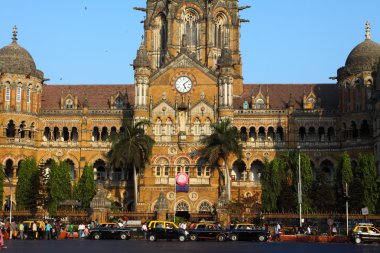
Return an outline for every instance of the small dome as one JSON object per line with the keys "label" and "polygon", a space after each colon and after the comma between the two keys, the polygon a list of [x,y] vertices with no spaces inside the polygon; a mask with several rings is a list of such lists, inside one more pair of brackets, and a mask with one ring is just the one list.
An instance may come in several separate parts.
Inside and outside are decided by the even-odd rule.
{"label": "small dome", "polygon": [[30,75],[42,79],[43,77],[43,73],[36,69],[36,65],[32,57],[27,50],[26,50],[17,43],[17,39],[16,35],[17,31],[14,30],[13,42],[11,44],[4,47],[0,49],[0,73],[21,74]]}
{"label": "small dome", "polygon": [[345,65],[346,69],[351,73],[356,73],[364,71],[375,71],[379,62],[380,54],[380,44],[377,43],[367,38],[365,41],[359,44],[352,50],[347,59]]}
{"label": "small dome", "polygon": [[380,44],[377,43],[371,40],[371,35],[370,31],[371,29],[370,24],[367,20],[366,24],[366,28],[365,41],[357,45],[351,52],[348,57],[346,61],[345,68],[346,73],[351,74],[355,74],[359,73],[363,71],[376,71],[377,66],[379,62],[380,54]]}

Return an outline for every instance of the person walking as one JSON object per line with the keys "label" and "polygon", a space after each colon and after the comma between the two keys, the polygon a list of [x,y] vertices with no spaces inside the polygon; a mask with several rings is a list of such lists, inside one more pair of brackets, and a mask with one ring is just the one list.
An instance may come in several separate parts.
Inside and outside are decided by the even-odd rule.
{"label": "person walking", "polygon": [[34,223],[32,225],[33,239],[37,239],[38,235],[37,226],[37,224],[35,220]]}
{"label": "person walking", "polygon": [[141,229],[144,235],[144,238],[147,239],[146,236],[147,238],[147,231],[148,231],[146,223],[143,223],[142,228]]}
{"label": "person walking", "polygon": [[19,226],[20,238],[22,240],[24,240],[24,224],[22,223],[21,222]]}
{"label": "person walking", "polygon": [[0,229],[0,249],[7,248],[4,243],[4,237],[2,231],[2,229]]}
{"label": "person walking", "polygon": [[49,222],[47,222],[45,226],[45,238],[46,240],[50,240],[51,238],[51,226]]}

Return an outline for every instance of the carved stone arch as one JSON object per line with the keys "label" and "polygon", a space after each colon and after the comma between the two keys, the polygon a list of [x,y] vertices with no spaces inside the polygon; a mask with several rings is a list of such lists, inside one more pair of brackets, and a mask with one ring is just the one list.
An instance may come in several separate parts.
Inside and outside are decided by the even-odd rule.
{"label": "carved stone arch", "polygon": [[68,154],[64,155],[61,159],[61,161],[69,160],[73,161],[75,168],[79,168],[79,161],[75,156]]}
{"label": "carved stone arch", "polygon": [[178,199],[177,199],[173,206],[173,209],[171,209],[175,212],[182,211],[186,212],[186,211],[190,213],[191,212],[192,212],[191,204],[186,200],[184,198],[180,198]]}
{"label": "carved stone arch", "polygon": [[241,180],[245,181],[246,180],[248,175],[247,168],[247,164],[245,160],[241,159],[242,160],[235,159],[233,163],[232,164],[231,179],[234,180]]}
{"label": "carved stone arch", "polygon": [[103,160],[105,162],[106,166],[108,165],[106,157],[98,154],[94,155],[89,159],[87,163],[92,166],[97,160]]}
{"label": "carved stone arch", "polygon": [[2,164],[5,168],[6,162],[7,160],[11,160],[13,163],[13,165],[17,164],[16,161],[15,157],[14,159],[13,156],[10,154],[5,155],[2,159]]}
{"label": "carved stone arch", "polygon": [[58,164],[60,160],[59,160],[57,156],[48,155],[44,155],[38,162],[40,164],[44,164],[49,160],[53,160]]}
{"label": "carved stone arch", "polygon": [[[209,213],[213,212],[213,204],[207,199],[201,199],[203,200],[199,200],[197,206],[196,205],[196,209],[199,213],[202,212],[211,212]],[[207,203],[210,208],[208,211],[207,208],[208,210],[207,206],[202,206]],[[202,209],[204,210],[201,210]]]}
{"label": "carved stone arch", "polygon": [[225,16],[227,23],[227,24],[231,24],[232,20],[232,17],[227,9],[223,6],[217,6],[209,13],[211,14],[213,19],[217,17],[219,14],[220,16],[220,14]]}
{"label": "carved stone arch", "polygon": [[190,165],[191,163],[191,159],[188,159],[190,158],[185,156],[181,156],[177,158],[174,162],[175,165]]}
{"label": "carved stone arch", "polygon": [[156,165],[169,165],[170,163],[170,162],[169,158],[162,156],[160,156],[155,159],[153,164]]}
{"label": "carved stone arch", "polygon": [[184,5],[178,9],[176,13],[176,17],[177,19],[181,19],[183,14],[187,11],[191,10],[196,12],[200,20],[204,18],[204,14],[203,10],[199,5],[195,3],[191,3],[191,4]]}

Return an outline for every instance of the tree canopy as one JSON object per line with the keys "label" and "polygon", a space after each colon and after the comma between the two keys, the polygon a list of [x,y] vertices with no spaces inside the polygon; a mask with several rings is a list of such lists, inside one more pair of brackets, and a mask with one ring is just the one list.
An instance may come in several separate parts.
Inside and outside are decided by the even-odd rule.
{"label": "tree canopy", "polygon": [[16,195],[17,209],[21,210],[25,210],[27,209],[32,210],[36,208],[38,195],[39,183],[39,172],[37,164],[34,158],[27,158],[21,162],[20,167],[18,171],[18,179],[16,187]]}

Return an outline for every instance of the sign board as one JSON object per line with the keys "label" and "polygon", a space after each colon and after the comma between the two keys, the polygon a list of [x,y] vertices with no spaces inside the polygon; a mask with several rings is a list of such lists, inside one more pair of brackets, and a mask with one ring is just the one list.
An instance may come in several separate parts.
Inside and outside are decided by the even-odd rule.
{"label": "sign board", "polygon": [[368,207],[365,207],[361,209],[362,216],[363,215],[368,215],[369,214]]}
{"label": "sign board", "polygon": [[189,177],[187,173],[183,172],[181,172],[176,175],[176,184],[182,186],[183,186],[187,185],[189,181]]}
{"label": "sign board", "polygon": [[141,220],[128,220],[127,222],[127,226],[140,226],[141,224]]}
{"label": "sign board", "polygon": [[189,190],[189,186],[187,185],[182,186],[177,184],[176,187],[176,192],[188,192]]}

